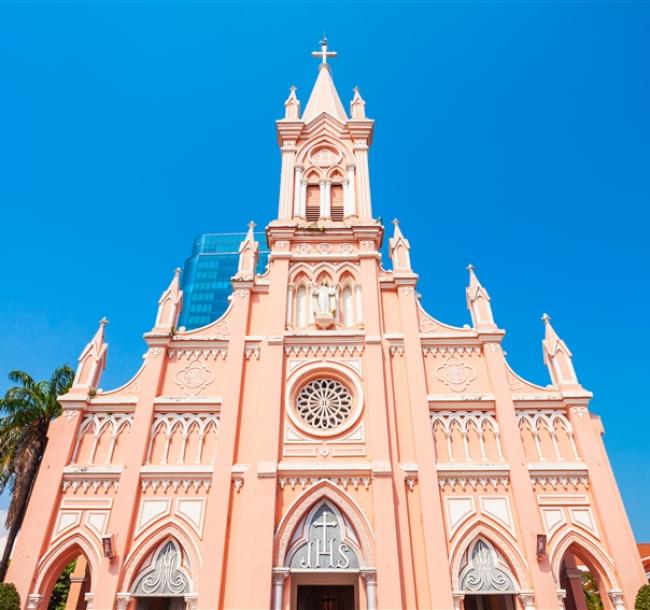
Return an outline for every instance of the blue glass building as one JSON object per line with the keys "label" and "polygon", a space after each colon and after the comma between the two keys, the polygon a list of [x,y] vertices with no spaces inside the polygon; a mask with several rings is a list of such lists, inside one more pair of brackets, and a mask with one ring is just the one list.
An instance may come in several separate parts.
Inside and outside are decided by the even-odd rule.
{"label": "blue glass building", "polygon": [[[238,252],[240,244],[245,238],[246,233],[210,233],[201,235],[194,240],[192,254],[185,262],[182,273],[181,282],[183,293],[183,306],[178,326],[193,329],[206,325],[221,316],[228,306],[228,298],[231,293],[231,277],[236,274],[238,267]],[[263,272],[268,262],[269,252],[266,248],[266,237],[264,232],[256,232],[255,237],[260,245],[259,258],[257,268],[258,273]]]}

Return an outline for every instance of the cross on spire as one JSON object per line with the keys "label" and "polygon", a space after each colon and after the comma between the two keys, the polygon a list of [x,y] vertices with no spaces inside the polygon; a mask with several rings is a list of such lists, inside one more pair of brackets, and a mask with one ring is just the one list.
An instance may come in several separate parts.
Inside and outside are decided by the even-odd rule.
{"label": "cross on spire", "polygon": [[337,52],[332,51],[328,51],[327,42],[327,38],[324,36],[320,42],[321,50],[312,52],[312,57],[321,57],[321,65],[327,65],[327,57],[337,57]]}

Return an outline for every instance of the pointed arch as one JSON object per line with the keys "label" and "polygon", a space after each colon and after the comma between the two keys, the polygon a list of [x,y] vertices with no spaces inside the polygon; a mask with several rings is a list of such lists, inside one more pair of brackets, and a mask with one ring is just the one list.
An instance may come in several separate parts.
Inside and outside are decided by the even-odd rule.
{"label": "pointed arch", "polygon": [[48,598],[52,589],[64,567],[79,555],[83,555],[87,561],[91,582],[90,592],[94,591],[95,584],[101,558],[100,552],[96,545],[83,533],[79,531],[59,541],[48,550],[38,564],[37,575],[33,592],[42,594],[44,598]]}
{"label": "pointed arch", "polygon": [[603,585],[603,590],[620,589],[615,573],[615,569],[611,559],[594,540],[592,540],[584,534],[573,529],[564,532],[553,546],[550,556],[550,561],[554,578],[559,584],[561,566],[567,551],[572,552],[584,562],[596,574]]}
{"label": "pointed arch", "polygon": [[336,164],[344,167],[348,164],[354,163],[354,158],[349,146],[338,134],[329,133],[325,130],[319,134],[312,136],[311,140],[306,143],[298,153],[296,159],[296,164],[305,167],[309,167],[313,166],[311,158],[312,153],[323,147],[333,149],[339,153],[340,157]]}
{"label": "pointed arch", "polygon": [[141,542],[132,548],[124,564],[125,566],[121,585],[123,590],[130,591],[134,585],[134,581],[146,558],[155,552],[168,540],[174,540],[187,557],[190,582],[192,591],[198,591],[198,577],[202,561],[198,543],[188,532],[189,528],[184,530],[176,524],[169,522],[155,525],[141,533],[138,537]]}
{"label": "pointed arch", "polygon": [[324,500],[329,500],[351,525],[357,540],[360,553],[359,560],[362,564],[361,567],[369,567],[375,565],[374,542],[374,535],[367,519],[362,511],[348,494],[334,485],[329,480],[321,480],[308,489],[295,500],[282,518],[277,528],[274,542],[275,552],[275,567],[283,567],[287,559],[291,541],[296,529],[305,517],[309,515],[314,508]]}
{"label": "pointed arch", "polygon": [[523,556],[511,534],[495,522],[486,521],[484,517],[474,517],[459,528],[454,536],[455,541],[451,544],[450,555],[451,559],[450,565],[453,590],[459,590],[461,567],[463,559],[479,538],[487,541],[501,557],[515,579],[515,586],[522,590],[530,589],[530,582],[526,560]]}

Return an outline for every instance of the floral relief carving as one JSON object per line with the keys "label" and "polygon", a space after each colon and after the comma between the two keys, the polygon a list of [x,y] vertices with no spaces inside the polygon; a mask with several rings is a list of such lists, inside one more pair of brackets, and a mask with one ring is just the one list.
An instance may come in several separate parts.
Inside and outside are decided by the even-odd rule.
{"label": "floral relief carving", "polygon": [[235,290],[235,295],[240,299],[244,299],[246,296],[248,292],[246,289],[239,289]]}
{"label": "floral relief carving", "polygon": [[432,333],[437,331],[438,327],[433,321],[427,318],[421,318],[419,326],[420,332],[425,333]]}
{"label": "floral relief carving", "polygon": [[214,381],[215,375],[213,371],[209,369],[206,365],[198,360],[194,360],[185,367],[176,372],[174,379],[175,382],[187,396],[197,396],[205,386],[209,385]]}
{"label": "floral relief carving", "polygon": [[154,347],[149,350],[149,354],[153,357],[156,358],[160,356],[164,350],[160,347]]}
{"label": "floral relief carving", "polygon": [[366,250],[374,250],[375,248],[375,242],[371,240],[361,240],[360,245],[361,249]]}
{"label": "floral relief carving", "polygon": [[409,286],[403,286],[399,288],[399,292],[404,295],[409,296],[414,294],[414,290],[413,287]]}
{"label": "floral relief carving", "polygon": [[348,243],[344,243],[339,246],[340,251],[345,254],[349,254],[353,252],[353,248],[352,244]]}
{"label": "floral relief carving", "polygon": [[580,419],[582,419],[587,415],[588,411],[587,407],[581,406],[574,406],[576,407],[571,407],[571,412],[575,414]]}
{"label": "floral relief carving", "polygon": [[436,377],[455,392],[463,392],[476,377],[476,373],[472,367],[464,362],[460,359],[455,357],[449,357],[443,364],[436,369],[435,373]]}
{"label": "floral relief carving", "polygon": [[64,417],[67,421],[71,421],[78,415],[78,411],[73,409],[68,409],[63,412]]}
{"label": "floral relief carving", "polygon": [[328,254],[331,252],[332,248],[331,244],[327,243],[322,243],[317,246],[318,251],[323,254]]}
{"label": "floral relief carving", "polygon": [[297,246],[296,251],[301,254],[306,254],[310,252],[311,248],[309,244],[303,243],[301,243]]}
{"label": "floral relief carving", "polygon": [[279,250],[285,250],[289,247],[289,242],[285,240],[279,240],[274,243],[274,246]]}

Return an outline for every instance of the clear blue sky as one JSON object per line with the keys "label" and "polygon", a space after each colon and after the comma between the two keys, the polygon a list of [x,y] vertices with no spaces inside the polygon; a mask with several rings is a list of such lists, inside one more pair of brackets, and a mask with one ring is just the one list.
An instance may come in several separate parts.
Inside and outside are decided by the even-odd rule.
{"label": "clear blue sky", "polygon": [[2,212],[0,319],[4,328],[0,353],[0,391],[6,390],[5,371],[17,367],[43,377],[61,362],[73,363],[102,316],[108,316],[109,359],[102,385],[105,390],[124,382],[138,367],[145,348],[141,335],[153,325],[158,297],[190,251],[192,238],[201,232],[244,230],[249,218],[263,225],[276,213],[280,161],[274,129],[290,84],[296,84],[303,106],[318,70],[310,54],[324,30],[339,57],[333,61],[335,81],[345,105],[358,84],[377,127],[370,160],[374,211],[388,220],[398,214],[411,245],[424,305],[435,316],[454,325],[469,322],[465,304],[466,264],[473,262],[490,293],[497,322],[507,330],[505,345],[513,368],[534,382],[549,383],[542,361],[540,315],[546,310],[571,349],[582,384],[596,393],[591,408],[604,418],[607,448],[638,539],[650,541],[649,416],[648,236],[650,191],[650,4],[630,2],[259,3],[89,2],[0,2],[0,201]]}

